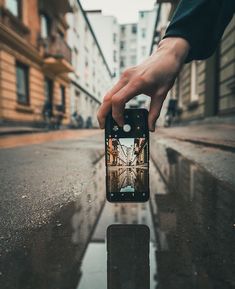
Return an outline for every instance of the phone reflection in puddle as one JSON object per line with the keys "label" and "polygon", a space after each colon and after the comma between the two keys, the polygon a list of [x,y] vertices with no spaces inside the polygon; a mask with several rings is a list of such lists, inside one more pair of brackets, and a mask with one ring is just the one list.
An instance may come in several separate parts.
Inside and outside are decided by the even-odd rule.
{"label": "phone reflection in puddle", "polygon": [[149,254],[150,231],[148,226],[144,225],[110,225],[107,230],[107,252],[108,256],[107,261],[107,277],[108,289],[144,289],[150,289],[150,277]]}

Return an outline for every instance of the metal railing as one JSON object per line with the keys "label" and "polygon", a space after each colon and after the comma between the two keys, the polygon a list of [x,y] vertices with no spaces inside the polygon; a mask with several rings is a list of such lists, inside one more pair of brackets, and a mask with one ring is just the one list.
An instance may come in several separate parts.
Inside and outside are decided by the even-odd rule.
{"label": "metal railing", "polygon": [[65,40],[58,35],[59,36],[53,36],[49,38],[44,39],[40,39],[40,43],[42,46],[44,50],[44,57],[48,57],[52,56],[52,57],[60,59],[64,59],[70,63],[71,63],[72,59],[72,52]]}

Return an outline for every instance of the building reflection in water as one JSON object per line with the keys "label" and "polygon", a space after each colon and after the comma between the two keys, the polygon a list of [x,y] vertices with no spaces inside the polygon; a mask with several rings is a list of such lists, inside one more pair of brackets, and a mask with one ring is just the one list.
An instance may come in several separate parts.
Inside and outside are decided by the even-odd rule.
{"label": "building reflection in water", "polygon": [[107,190],[110,192],[144,192],[147,190],[148,186],[148,178],[149,172],[147,167],[119,167],[115,166],[117,167],[112,167],[108,168],[107,173]]}
{"label": "building reflection in water", "polygon": [[151,170],[151,205],[158,248],[156,255],[156,261],[158,265],[158,269],[157,276],[159,284],[157,288],[162,289],[179,289],[183,288],[194,289],[225,289],[235,288],[235,209],[235,191],[227,185],[217,180],[204,170],[169,148],[159,147],[157,157],[157,163],[158,169],[152,165]]}

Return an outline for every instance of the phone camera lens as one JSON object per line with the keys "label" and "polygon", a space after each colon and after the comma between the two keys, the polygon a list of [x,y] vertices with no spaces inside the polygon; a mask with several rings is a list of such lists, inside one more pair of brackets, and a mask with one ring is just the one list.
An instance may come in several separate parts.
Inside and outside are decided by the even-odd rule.
{"label": "phone camera lens", "polygon": [[125,124],[123,127],[124,132],[130,132],[131,128],[132,127],[128,124]]}

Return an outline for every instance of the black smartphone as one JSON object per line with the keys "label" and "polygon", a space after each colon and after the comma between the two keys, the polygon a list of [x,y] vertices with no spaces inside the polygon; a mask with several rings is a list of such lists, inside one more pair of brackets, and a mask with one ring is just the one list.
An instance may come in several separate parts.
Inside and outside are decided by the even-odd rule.
{"label": "black smartphone", "polygon": [[149,289],[150,285],[150,276],[149,253],[149,245],[150,235],[149,228],[145,225],[110,225],[107,230],[107,279],[108,289],[132,288],[133,289]]}
{"label": "black smartphone", "polygon": [[113,118],[111,113],[106,117],[105,132],[105,151],[106,173],[106,196],[108,201],[113,202],[143,202],[148,201],[149,197],[149,142],[148,115],[148,111],[145,109],[125,109],[124,114],[125,123],[123,127],[119,127]]}

